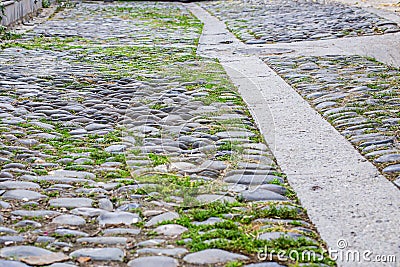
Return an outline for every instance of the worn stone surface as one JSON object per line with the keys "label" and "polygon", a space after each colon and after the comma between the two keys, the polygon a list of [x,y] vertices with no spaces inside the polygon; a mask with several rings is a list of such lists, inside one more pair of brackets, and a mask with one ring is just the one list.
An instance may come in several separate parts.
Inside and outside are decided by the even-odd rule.
{"label": "worn stone surface", "polygon": [[[296,229],[288,221],[307,220],[306,214],[300,207],[270,149],[265,143],[245,104],[219,63],[214,60],[197,55],[196,50],[202,26],[185,5],[175,2],[133,2],[119,3],[74,3],[58,10],[52,19],[38,25],[11,42],[4,43],[0,49],[0,167],[1,221],[0,238],[2,260],[22,258],[31,265],[70,266],[153,266],[181,266],[203,261],[211,265],[222,265],[232,260],[249,263],[258,261],[247,243],[255,241],[260,229],[301,232],[314,238],[310,222],[303,222],[304,230]],[[275,203],[264,195],[267,191],[290,208],[285,209],[271,208]],[[231,251],[243,251],[243,255],[215,249],[225,247],[231,237],[238,246]],[[305,63],[300,66],[303,71],[315,70],[315,64]],[[188,254],[191,248],[203,248],[202,252]],[[8,264],[26,265],[20,260]],[[317,247],[323,244],[315,241]]]}
{"label": "worn stone surface", "polygon": [[190,264],[215,264],[224,263],[237,260],[246,260],[247,258],[248,257],[238,254],[232,253],[219,249],[208,249],[202,251],[190,254],[189,254],[183,258],[184,261]]}
{"label": "worn stone surface", "polygon": [[93,260],[102,261],[123,261],[124,257],[124,251],[118,248],[82,248],[71,253],[69,257],[75,258],[84,257],[88,257]]}

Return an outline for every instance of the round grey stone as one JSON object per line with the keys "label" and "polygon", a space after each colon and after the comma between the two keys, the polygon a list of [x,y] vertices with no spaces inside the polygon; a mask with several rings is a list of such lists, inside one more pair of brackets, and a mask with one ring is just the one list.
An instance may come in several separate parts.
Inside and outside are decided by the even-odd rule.
{"label": "round grey stone", "polygon": [[177,236],[187,231],[188,230],[187,228],[177,224],[168,224],[166,225],[162,225],[153,230],[155,231],[155,232],[162,235],[171,236]]}
{"label": "round grey stone", "polygon": [[29,266],[23,263],[18,261],[4,260],[0,260],[0,267],[29,267]]}
{"label": "round grey stone", "polygon": [[14,189],[37,189],[41,187],[37,184],[33,182],[15,181],[6,181],[0,183],[0,189],[7,189],[5,190]]}
{"label": "round grey stone", "polygon": [[235,198],[228,196],[213,194],[204,194],[196,197],[197,200],[203,203],[209,203],[217,201],[223,202],[232,203],[236,201]]}
{"label": "round grey stone", "polygon": [[279,264],[275,262],[265,262],[261,263],[256,263],[243,266],[244,267],[286,267],[283,265]]}
{"label": "round grey stone", "polygon": [[385,173],[391,173],[400,172],[400,164],[394,164],[396,165],[391,165],[387,167],[382,170]]}
{"label": "round grey stone", "polygon": [[82,238],[78,238],[77,241],[79,243],[99,244],[114,245],[118,244],[125,245],[127,241],[127,238],[123,237],[84,237]]}
{"label": "round grey stone", "polygon": [[172,256],[176,257],[177,256],[179,257],[184,255],[188,253],[188,250],[183,248],[170,248],[172,249],[164,248],[144,248],[136,250],[138,251],[135,252],[140,255],[146,254],[161,255]]}
{"label": "round grey stone", "polygon": [[123,152],[125,151],[127,146],[125,145],[112,145],[106,148],[105,149],[106,152],[112,153],[116,153]]}
{"label": "round grey stone", "polygon": [[283,201],[288,200],[287,198],[281,195],[271,191],[258,188],[257,190],[251,191],[250,190],[241,192],[241,194],[242,198],[246,201],[259,201],[263,200],[272,201]]}
{"label": "round grey stone", "polygon": [[104,213],[100,215],[97,219],[98,223],[101,225],[117,225],[121,224],[130,225],[138,222],[142,220],[141,219],[138,214],[134,213],[124,212],[104,212]]}
{"label": "round grey stone", "polygon": [[82,217],[74,215],[70,215],[66,214],[65,215],[61,215],[57,217],[52,220],[52,223],[66,225],[73,225],[77,226],[86,224],[86,221]]}
{"label": "round grey stone", "polygon": [[140,229],[122,228],[109,228],[111,229],[106,229],[104,230],[104,234],[105,236],[116,235],[138,235],[141,231]]}

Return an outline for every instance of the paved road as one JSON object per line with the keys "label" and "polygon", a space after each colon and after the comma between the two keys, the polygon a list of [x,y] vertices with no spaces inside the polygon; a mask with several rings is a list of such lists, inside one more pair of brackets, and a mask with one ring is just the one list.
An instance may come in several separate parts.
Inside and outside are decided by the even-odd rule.
{"label": "paved road", "polygon": [[[361,9],[337,4],[278,2],[206,2],[199,4],[218,17],[212,17],[196,4],[140,2],[112,3],[73,3],[17,39],[3,44],[0,53],[0,129],[2,133],[0,141],[0,223],[0,266],[224,266],[288,266],[300,261],[300,266],[330,266],[335,264],[326,251],[332,244],[360,249],[374,237],[375,246],[366,247],[376,253],[398,256],[398,242],[395,230],[398,224],[399,192],[391,181],[398,182],[398,95],[399,71],[369,58],[357,56],[348,49],[344,55],[328,56],[321,52],[331,49],[323,42],[352,42],[361,38],[398,38],[399,27],[388,19]],[[326,132],[324,141],[316,140],[306,131],[296,137],[299,125]],[[338,265],[367,266],[366,262],[348,261],[340,256]],[[279,110],[282,96],[295,100],[285,111]],[[375,201],[374,209],[364,208],[366,192]],[[325,147],[338,146],[329,153],[316,149],[312,140]],[[355,195],[339,205],[334,201],[350,191]],[[274,95],[274,105],[265,107],[265,93]],[[298,93],[286,84],[267,65],[273,67]],[[311,106],[318,110],[338,131],[317,115]],[[312,43],[316,43],[318,55],[311,55]],[[223,21],[239,39],[224,30]],[[305,145],[315,154],[301,154]],[[359,149],[376,167],[359,155],[355,149]],[[270,123],[278,115],[282,117],[278,124]],[[245,91],[240,85],[245,72]],[[208,17],[201,37],[204,16]],[[348,137],[354,148],[338,133]],[[259,91],[260,83],[269,89]],[[325,175],[317,177],[316,171],[323,171]],[[351,233],[355,221],[361,222]],[[367,53],[384,54],[373,49]],[[389,259],[386,266],[397,265]],[[243,73],[234,72],[239,65]],[[255,83],[248,85],[254,74]],[[344,244],[335,244],[344,237]],[[338,190],[342,184],[347,190]],[[380,175],[377,167],[387,176]]]}

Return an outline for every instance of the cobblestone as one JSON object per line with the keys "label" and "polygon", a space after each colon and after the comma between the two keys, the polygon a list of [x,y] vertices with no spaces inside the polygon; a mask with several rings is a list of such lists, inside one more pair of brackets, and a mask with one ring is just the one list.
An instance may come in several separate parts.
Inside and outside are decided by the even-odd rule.
{"label": "cobblestone", "polygon": [[[279,42],[296,42],[308,40],[320,40],[397,32],[400,31],[399,26],[394,22],[388,21],[364,10],[360,8],[347,6],[336,2],[310,1],[303,0],[299,1],[290,0],[282,1],[275,0],[271,1],[253,0],[255,1],[209,1],[202,4],[202,6],[226,23],[227,27],[237,36],[242,40],[248,44],[261,44]],[[304,65],[303,68],[309,68],[309,65]]]}
{"label": "cobblestone", "polygon": [[[304,222],[305,231],[296,230],[299,222],[308,221],[307,215],[263,140],[245,104],[218,62],[196,55],[196,48],[202,25],[182,4],[166,2],[135,2],[106,4],[98,3],[78,3],[73,7],[62,9],[52,18],[16,40],[2,44],[0,52],[0,104],[0,131],[1,171],[3,234],[7,246],[0,250],[1,259],[6,260],[60,253],[66,257],[53,257],[67,265],[104,266],[175,266],[189,264],[224,264],[235,260],[247,264],[259,262],[256,256],[270,241],[256,238],[264,232],[283,233],[296,232],[296,239],[287,236],[279,237],[276,242],[286,248],[286,253],[292,250],[302,251],[310,247],[322,254],[324,247],[311,223]],[[334,262],[325,254],[319,261],[329,264]]]}

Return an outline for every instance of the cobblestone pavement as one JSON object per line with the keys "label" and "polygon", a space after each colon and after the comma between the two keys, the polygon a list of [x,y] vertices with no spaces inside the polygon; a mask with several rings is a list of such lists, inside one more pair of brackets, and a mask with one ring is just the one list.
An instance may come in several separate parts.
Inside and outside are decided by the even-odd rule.
{"label": "cobblestone pavement", "polygon": [[302,0],[298,1],[290,0],[280,1],[276,0],[268,1],[257,0],[247,1],[212,1],[201,3],[203,7],[226,23],[227,27],[240,39],[248,44],[260,44],[280,42],[295,42],[309,40],[322,40],[338,38],[398,32],[400,30],[399,26],[395,23],[379,17],[360,8],[348,6],[334,2],[310,1]]}
{"label": "cobblestone pavement", "polygon": [[[270,150],[263,140],[245,105],[221,67],[216,61],[196,56],[196,45],[201,32],[201,24],[179,3],[131,2],[123,4],[81,3],[58,12],[53,18],[16,40],[2,44],[0,55],[1,120],[0,159],[1,220],[0,235],[0,266],[196,266],[200,265],[223,266],[284,266],[300,262],[299,266],[330,266],[335,264],[323,251],[324,245],[276,163]],[[268,254],[271,250],[282,251],[284,258],[258,258],[257,253]],[[316,252],[320,257],[300,257],[303,251]]]}
{"label": "cobblestone pavement", "polygon": [[355,145],[365,157],[370,160],[391,180],[400,187],[400,152],[399,135],[400,131],[399,86],[400,70],[383,64],[372,59],[358,56],[327,56],[325,57],[273,57],[265,58],[266,62],[271,65],[283,77],[307,100],[337,129]]}

